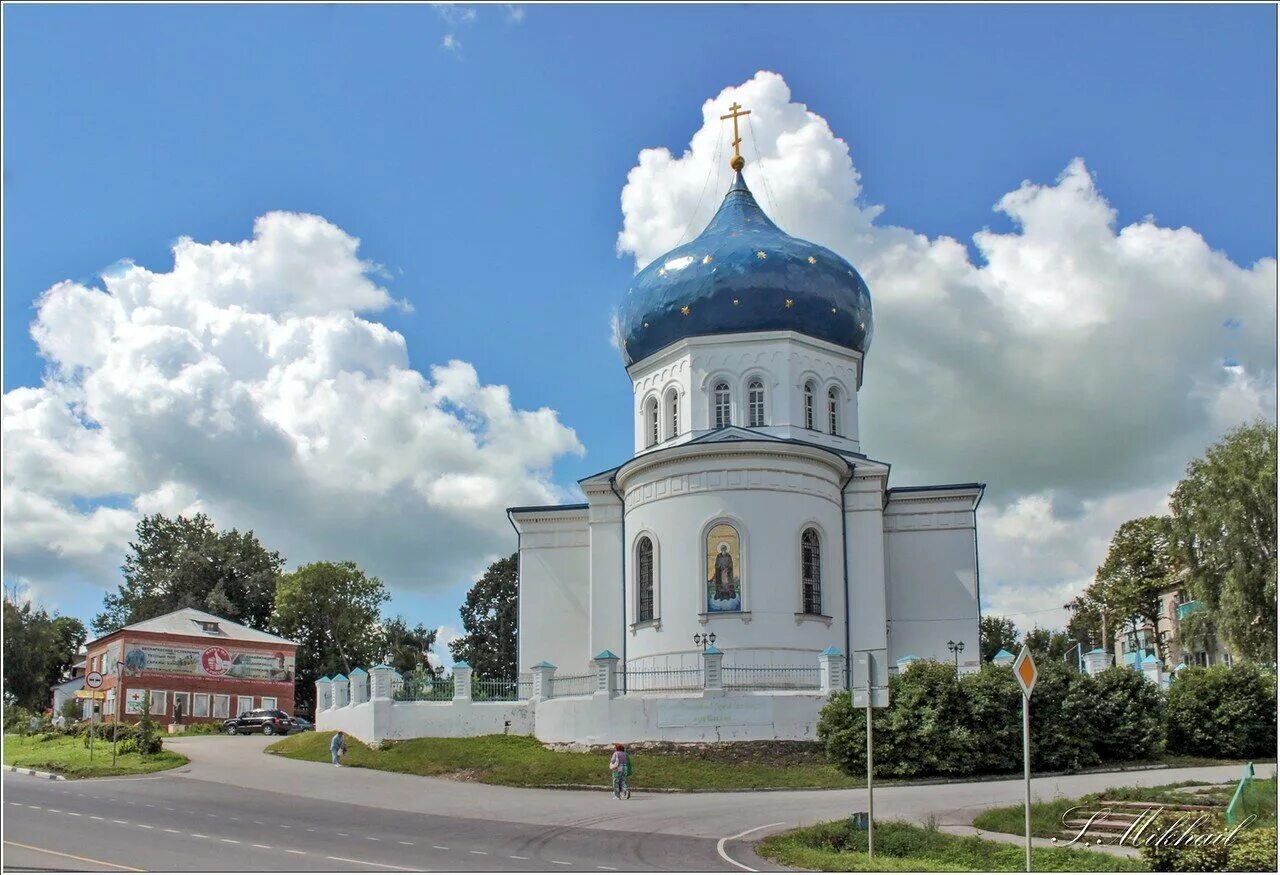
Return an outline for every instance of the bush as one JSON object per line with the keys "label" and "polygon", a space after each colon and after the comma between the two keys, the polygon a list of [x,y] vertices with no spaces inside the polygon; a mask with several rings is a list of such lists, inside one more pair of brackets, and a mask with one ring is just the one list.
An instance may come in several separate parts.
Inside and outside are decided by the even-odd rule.
{"label": "bush", "polygon": [[1179,672],[1172,681],[1167,696],[1167,747],[1170,753],[1207,757],[1248,758],[1274,754],[1276,746],[1276,676],[1249,663],[1230,667],[1187,668]]}
{"label": "bush", "polygon": [[[1145,845],[1140,848],[1141,857],[1153,871],[1178,872],[1215,872],[1219,871],[1250,872],[1277,871],[1277,831],[1275,827],[1252,826],[1235,833],[1229,844],[1173,844]],[[1192,834],[1229,833],[1231,829],[1220,816],[1196,825]],[[1155,821],[1144,831],[1145,835],[1158,836],[1176,823],[1176,818],[1167,814]],[[1186,827],[1185,823],[1172,832],[1175,840]]]}
{"label": "bush", "polygon": [[1116,666],[1103,671],[1094,678],[1099,700],[1099,715],[1097,741],[1097,751],[1102,761],[1118,761],[1142,759],[1154,756],[1163,748],[1165,735],[1165,697],[1161,690],[1147,680],[1138,672],[1126,667]]}

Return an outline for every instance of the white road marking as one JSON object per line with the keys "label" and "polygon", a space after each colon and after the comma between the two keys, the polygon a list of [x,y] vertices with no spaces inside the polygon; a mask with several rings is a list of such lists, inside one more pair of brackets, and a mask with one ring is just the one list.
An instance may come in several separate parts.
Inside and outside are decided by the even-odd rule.
{"label": "white road marking", "polygon": [[292,827],[288,825],[284,825],[283,824],[279,825],[279,828],[286,829],[291,829]]}
{"label": "white road marking", "polygon": [[380,841],[380,839],[372,836],[365,836],[366,840],[375,841]]}
{"label": "white road marking", "polygon": [[220,841],[226,843],[240,844],[241,842],[237,840],[225,838],[221,838]]}
{"label": "white road marking", "polygon": [[435,849],[444,850],[449,850],[448,846],[443,846],[433,845],[434,850]]}
{"label": "white road marking", "polygon": [[90,818],[96,820],[103,821],[105,818],[98,816],[90,815]]}
{"label": "white road marking", "polygon": [[411,846],[415,844],[413,842],[405,841],[399,841],[399,844]]}
{"label": "white road marking", "polygon": [[727,841],[739,839],[749,834],[776,826],[785,825],[786,822],[778,822],[752,828],[731,836],[721,838],[717,843],[717,851],[720,857],[732,865],[747,872],[756,872],[756,870],[741,863],[728,856],[725,850],[725,846]]}
{"label": "white road marking", "polygon": [[149,804],[149,803],[145,805],[145,807],[152,808],[156,807],[152,804]]}
{"label": "white road marking", "polygon": [[211,813],[210,813],[206,815],[211,818],[216,818],[218,815]]}
{"label": "white road marking", "polygon": [[21,807],[23,803],[14,802],[10,801],[9,804],[13,806]]}
{"label": "white road marking", "polygon": [[82,816],[80,813],[72,812],[65,812],[70,816],[75,816],[77,817]]}
{"label": "white road marking", "polygon": [[173,811],[177,809],[170,806],[164,806],[165,810]]}
{"label": "white road marking", "polygon": [[468,853],[476,855],[488,855],[489,852],[477,850],[469,850]]}
{"label": "white road marking", "polygon": [[615,867],[604,866],[599,864],[596,868],[604,870],[613,871],[618,871]]}
{"label": "white road marking", "polygon": [[265,823],[262,821],[258,820],[254,820],[253,823],[258,825],[262,825]]}
{"label": "white road marking", "polygon": [[272,846],[264,844],[253,843],[255,844],[251,845],[256,848],[267,849],[271,849]]}
{"label": "white road marking", "polygon": [[374,866],[402,871],[419,871],[419,870],[403,867],[369,861],[364,861],[338,857],[334,856],[327,856],[326,858],[332,860],[349,863],[354,863],[360,865]]}
{"label": "white road marking", "polygon": [[135,825],[139,828],[148,829],[153,829],[154,827],[150,825],[140,824]]}
{"label": "white road marking", "polygon": [[57,809],[53,809],[51,808],[46,810],[51,813],[61,813],[61,810]]}
{"label": "white road marking", "polygon": [[163,830],[167,833],[176,834],[180,833],[180,830],[174,829],[166,828]]}
{"label": "white road marking", "polygon": [[198,838],[208,838],[208,836],[203,834],[196,833],[192,833],[188,836]]}
{"label": "white road marking", "polygon": [[285,852],[298,855],[306,855],[307,852],[300,850],[289,849],[285,849]]}
{"label": "white road marking", "polygon": [[552,860],[548,862],[555,864],[568,866],[573,864],[565,861]]}
{"label": "white road marking", "polygon": [[236,817],[230,817],[230,820],[235,821],[240,821],[240,818]]}
{"label": "white road marking", "polygon": [[129,821],[125,820],[120,820],[116,819],[112,821],[118,824],[127,825]]}
{"label": "white road marking", "polygon": [[307,828],[307,830],[305,831],[311,832],[315,832],[316,830],[316,828]]}
{"label": "white road marking", "polygon": [[30,805],[25,806],[27,807],[34,810],[42,810],[40,806]]}
{"label": "white road marking", "polygon": [[515,855],[510,855],[510,859],[527,860],[531,858],[523,856]]}
{"label": "white road marking", "polygon": [[339,836],[348,836],[349,834],[342,832],[335,833]]}

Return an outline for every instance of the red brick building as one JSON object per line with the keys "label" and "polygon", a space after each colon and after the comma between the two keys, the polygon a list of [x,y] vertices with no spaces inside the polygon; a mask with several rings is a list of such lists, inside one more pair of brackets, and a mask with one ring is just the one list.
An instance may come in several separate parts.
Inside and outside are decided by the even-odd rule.
{"label": "red brick building", "polygon": [[103,718],[136,722],[145,693],[151,694],[151,714],[162,724],[175,722],[175,709],[180,709],[182,723],[215,722],[257,708],[277,708],[293,714],[296,643],[195,609],[186,608],[117,630],[87,644],[86,673],[101,672],[106,696],[102,709]]}

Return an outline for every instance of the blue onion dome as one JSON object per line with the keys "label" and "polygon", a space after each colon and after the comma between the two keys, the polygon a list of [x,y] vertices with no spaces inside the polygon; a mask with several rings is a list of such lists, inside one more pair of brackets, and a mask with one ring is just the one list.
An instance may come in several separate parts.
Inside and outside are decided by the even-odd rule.
{"label": "blue onion dome", "polygon": [[867,284],[849,262],[827,248],[790,236],[778,228],[758,205],[739,171],[716,214],[701,235],[656,259],[636,276],[619,310],[617,325],[619,344],[627,366],[687,337],[752,332],[790,330],[864,353],[869,349],[873,327],[871,299]]}

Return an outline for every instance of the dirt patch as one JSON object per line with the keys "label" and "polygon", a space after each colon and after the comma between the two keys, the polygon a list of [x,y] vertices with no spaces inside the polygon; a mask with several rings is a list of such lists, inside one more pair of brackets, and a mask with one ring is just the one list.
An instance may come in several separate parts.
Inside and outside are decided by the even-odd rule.
{"label": "dirt patch", "polygon": [[[639,742],[625,746],[628,750],[637,753],[700,761],[737,764],[748,763],[781,766],[823,765],[828,762],[822,746],[816,742],[798,741],[764,740],[766,741],[681,743],[665,742]],[[613,749],[611,745],[547,744],[549,750],[584,752],[605,755]]]}
{"label": "dirt patch", "polygon": [[468,768],[440,774],[438,777],[448,780],[463,782],[477,782],[492,770],[480,768]]}

